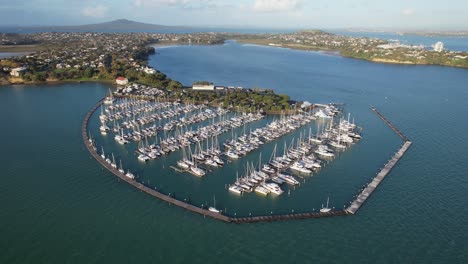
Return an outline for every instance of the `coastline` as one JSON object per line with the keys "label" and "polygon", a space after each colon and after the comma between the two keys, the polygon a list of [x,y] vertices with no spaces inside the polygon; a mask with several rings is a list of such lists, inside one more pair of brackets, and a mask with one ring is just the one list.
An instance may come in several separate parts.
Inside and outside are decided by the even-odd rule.
{"label": "coastline", "polygon": [[113,84],[114,82],[113,80],[109,80],[89,79],[70,79],[62,80],[48,79],[45,81],[25,81],[18,78],[14,78],[12,82],[12,78],[8,77],[7,79],[3,78],[0,78],[0,88],[1,86],[14,85],[34,85],[45,84],[50,85],[54,84],[73,83],[80,83],[89,82],[100,83]]}
{"label": "coastline", "polygon": [[348,58],[362,60],[375,63],[387,64],[410,65],[416,65],[437,66],[450,67],[464,69],[468,69],[468,67],[455,65],[442,64],[420,63],[421,62],[402,61],[393,59],[379,58],[374,58],[368,59],[350,55],[345,55],[338,49],[334,49],[322,48],[313,46],[293,45],[286,45],[280,44],[274,45],[270,45],[266,43],[257,41],[253,41],[249,42],[248,40],[242,39],[233,39],[238,43],[269,47],[274,48],[281,48],[286,49],[307,51],[322,52],[325,54],[343,57],[344,58]]}

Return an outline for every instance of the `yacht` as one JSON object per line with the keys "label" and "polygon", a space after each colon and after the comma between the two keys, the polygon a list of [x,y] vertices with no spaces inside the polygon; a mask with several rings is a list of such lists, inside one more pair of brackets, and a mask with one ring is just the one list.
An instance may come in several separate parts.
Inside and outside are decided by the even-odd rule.
{"label": "yacht", "polygon": [[283,192],[283,191],[278,184],[274,183],[266,183],[264,186],[267,188],[273,193],[277,195],[281,195]]}
{"label": "yacht", "polygon": [[336,141],[330,141],[329,144],[331,146],[338,149],[346,149],[346,145],[344,145]]}
{"label": "yacht", "polygon": [[109,96],[106,97],[104,101],[105,106],[106,105],[110,105],[113,104],[113,103],[115,100],[113,96],[112,95],[111,91],[109,89]]}
{"label": "yacht", "polygon": [[227,152],[226,151],[226,156],[228,156],[230,158],[235,159],[239,159],[239,155],[234,151],[230,150]]}
{"label": "yacht", "polygon": [[204,163],[207,165],[214,167],[218,167],[219,166],[218,163],[213,160],[214,159],[209,158],[207,159],[206,159]]}
{"label": "yacht", "polygon": [[261,185],[260,185],[255,188],[255,192],[256,192],[263,195],[268,195],[270,192],[270,190],[265,187]]}
{"label": "yacht", "polygon": [[292,166],[289,168],[291,169],[299,172],[308,174],[312,173],[312,170],[309,169],[305,167],[305,165],[301,162],[297,161],[295,162],[294,162]]}
{"label": "yacht", "polygon": [[104,124],[103,123],[100,127],[100,130],[101,134],[105,135],[110,130],[108,126]]}
{"label": "yacht", "polygon": [[131,179],[134,179],[135,177],[130,171],[126,171],[128,172],[124,175],[127,177]]}
{"label": "yacht", "polygon": [[177,163],[178,166],[184,169],[189,169],[190,167],[190,165],[189,164],[184,161],[186,160],[178,160]]}
{"label": "yacht", "polygon": [[331,158],[335,156],[331,150],[329,150],[327,146],[323,145],[319,145],[319,148],[314,152],[320,155],[325,157],[329,157]]}
{"label": "yacht", "polygon": [[315,117],[325,119],[330,119],[333,117],[327,114],[322,110],[320,110],[315,113]]}
{"label": "yacht", "polygon": [[271,179],[271,180],[276,183],[279,184],[283,184],[285,181],[281,178],[277,176],[276,176]]}
{"label": "yacht", "polygon": [[217,209],[216,210],[215,196],[214,198],[214,204],[211,208],[211,206],[207,209],[211,212],[218,213],[221,213],[221,211]]}
{"label": "yacht", "polygon": [[331,211],[332,209],[328,207],[329,205],[329,198],[328,196],[327,201],[326,208],[325,206],[324,208],[322,203],[322,208],[320,210],[321,213],[326,213]]}
{"label": "yacht", "polygon": [[229,188],[229,192],[230,191],[237,194],[242,194],[243,190],[243,188],[234,184],[235,185],[231,185]]}
{"label": "yacht", "polygon": [[222,166],[224,165],[224,161],[222,160],[221,159],[221,158],[217,156],[213,156],[213,160],[219,165]]}
{"label": "yacht", "polygon": [[138,160],[145,162],[146,162],[150,159],[147,155],[141,154],[138,156]]}
{"label": "yacht", "polygon": [[286,183],[294,185],[298,185],[299,183],[299,181],[298,181],[293,177],[289,175],[279,173],[278,176],[279,178],[283,179]]}
{"label": "yacht", "polygon": [[271,174],[275,173],[275,171],[270,165],[266,164],[264,164],[262,168],[262,171],[267,173]]}
{"label": "yacht", "polygon": [[192,173],[196,176],[201,177],[205,175],[206,173],[203,169],[193,166],[191,166],[190,169]]}
{"label": "yacht", "polygon": [[120,166],[118,170],[121,174],[125,174],[125,172],[124,172],[121,160],[120,161]]}
{"label": "yacht", "polygon": [[103,147],[101,147],[101,156],[100,154],[101,158],[105,160],[106,158]]}

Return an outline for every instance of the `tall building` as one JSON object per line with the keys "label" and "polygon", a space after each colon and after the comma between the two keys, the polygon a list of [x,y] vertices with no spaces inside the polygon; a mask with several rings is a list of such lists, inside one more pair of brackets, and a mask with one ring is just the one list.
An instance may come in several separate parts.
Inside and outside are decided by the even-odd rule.
{"label": "tall building", "polygon": [[433,47],[434,51],[439,52],[443,51],[444,50],[444,46],[443,42],[439,42],[441,41],[438,42],[433,45]]}

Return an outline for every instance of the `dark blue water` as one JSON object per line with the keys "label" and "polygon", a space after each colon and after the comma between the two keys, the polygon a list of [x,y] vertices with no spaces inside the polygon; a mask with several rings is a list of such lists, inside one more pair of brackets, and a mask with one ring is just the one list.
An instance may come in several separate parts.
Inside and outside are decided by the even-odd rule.
{"label": "dark blue water", "polygon": [[[0,137],[3,141],[0,151],[2,171],[0,223],[0,263],[103,263],[156,262],[185,263],[227,262],[232,263],[353,263],[466,263],[468,259],[467,236],[468,146],[467,130],[468,70],[444,67],[385,65],[327,55],[320,53],[230,44],[222,46],[205,47],[193,46],[160,49],[149,63],[186,85],[197,80],[211,80],[218,84],[267,87],[313,102],[343,102],[363,128],[364,139],[285,199],[304,207],[317,205],[323,196],[328,195],[338,205],[353,196],[351,191],[365,183],[402,143],[369,109],[369,104],[375,105],[415,143],[356,216],[264,224],[232,225],[208,219],[166,204],[119,181],[90,158],[81,141],[81,122],[89,108],[107,93],[108,85],[86,83],[32,86],[9,86],[0,88]],[[240,202],[265,211],[276,204],[256,199]],[[189,186],[195,179],[178,174],[168,174],[159,178],[177,177]],[[218,188],[220,203],[230,203],[225,190]],[[206,179],[219,188],[219,179],[210,174]],[[146,175],[157,181],[160,172]]]}

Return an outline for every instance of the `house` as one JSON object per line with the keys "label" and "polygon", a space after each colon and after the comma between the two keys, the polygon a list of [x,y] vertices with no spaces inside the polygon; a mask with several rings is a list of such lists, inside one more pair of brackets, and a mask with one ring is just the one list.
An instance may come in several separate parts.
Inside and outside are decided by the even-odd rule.
{"label": "house", "polygon": [[152,68],[146,67],[142,69],[144,70],[143,71],[148,74],[155,74],[156,72],[157,71]]}
{"label": "house", "polygon": [[19,77],[20,75],[21,74],[28,69],[25,67],[19,67],[17,68],[13,68],[10,73],[11,76]]}
{"label": "house", "polygon": [[119,85],[124,85],[128,84],[128,79],[123,77],[119,77],[116,79],[116,83]]}
{"label": "house", "polygon": [[208,91],[213,91],[214,89],[214,85],[210,84],[211,85],[200,85],[194,84],[192,87],[193,90]]}

